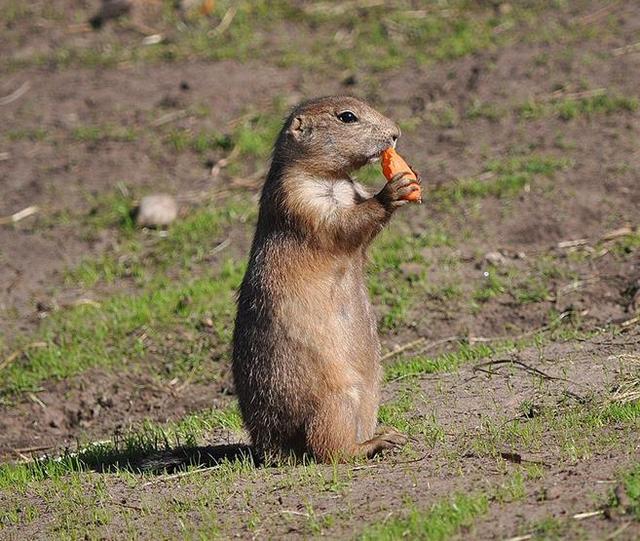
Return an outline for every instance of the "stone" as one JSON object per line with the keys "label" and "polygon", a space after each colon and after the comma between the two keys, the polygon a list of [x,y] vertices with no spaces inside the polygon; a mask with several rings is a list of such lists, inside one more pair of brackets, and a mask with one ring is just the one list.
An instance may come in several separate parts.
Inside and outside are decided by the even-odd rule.
{"label": "stone", "polygon": [[156,227],[167,226],[177,219],[178,211],[177,201],[172,196],[165,194],[156,194],[146,196],[142,199],[137,210],[136,223],[141,227]]}

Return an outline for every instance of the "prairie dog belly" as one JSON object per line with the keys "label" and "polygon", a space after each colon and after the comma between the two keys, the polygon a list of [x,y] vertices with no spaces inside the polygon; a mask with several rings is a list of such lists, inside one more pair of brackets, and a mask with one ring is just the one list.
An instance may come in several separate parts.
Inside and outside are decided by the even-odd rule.
{"label": "prairie dog belly", "polygon": [[317,387],[309,391],[323,393],[367,386],[377,376],[379,359],[379,343],[375,326],[375,319],[369,300],[361,269],[354,265],[349,265],[311,276],[307,275],[293,286],[287,295],[280,298],[274,314],[276,324],[299,355],[300,377],[305,379],[305,373],[313,372],[316,378],[311,378],[306,382]]}

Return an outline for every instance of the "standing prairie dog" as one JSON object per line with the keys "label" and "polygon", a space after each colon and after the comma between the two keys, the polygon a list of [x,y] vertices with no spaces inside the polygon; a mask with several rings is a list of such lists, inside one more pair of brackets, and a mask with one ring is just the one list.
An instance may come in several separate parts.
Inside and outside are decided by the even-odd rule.
{"label": "standing prairie dog", "polygon": [[392,430],[376,431],[381,371],[379,339],[365,279],[366,249],[410,193],[419,188],[401,172],[372,197],[349,174],[380,157],[381,151],[395,144],[401,132],[395,124],[362,101],[352,97],[326,97],[309,101],[296,107],[285,122],[274,147],[272,164],[262,191],[258,221],[247,270],[239,292],[238,309],[233,339],[233,376],[244,422],[257,452],[268,455],[309,454],[323,462],[361,456],[367,457],[405,442],[406,437]]}

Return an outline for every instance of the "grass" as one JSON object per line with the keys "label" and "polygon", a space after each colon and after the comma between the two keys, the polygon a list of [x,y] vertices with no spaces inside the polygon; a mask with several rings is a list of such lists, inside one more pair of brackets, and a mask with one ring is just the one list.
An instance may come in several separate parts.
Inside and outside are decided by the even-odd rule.
{"label": "grass", "polygon": [[483,174],[478,178],[461,179],[454,183],[436,189],[431,193],[431,197],[435,202],[446,205],[458,204],[466,200],[490,197],[505,198],[516,195],[524,190],[528,190],[538,176],[552,177],[555,172],[571,167],[571,160],[546,156],[529,155],[531,156],[517,156],[500,159],[491,160],[486,164]]}
{"label": "grass", "polygon": [[[453,352],[449,352],[433,357],[419,355],[399,360],[387,366],[385,370],[385,380],[390,381],[398,379],[404,379],[426,374],[441,372],[453,371],[463,364],[467,362],[491,356],[502,347],[483,344],[471,345],[461,342],[457,350]],[[506,343],[503,347],[506,349],[512,344]]]}
{"label": "grass", "polygon": [[426,510],[412,510],[405,518],[394,518],[379,524],[370,525],[358,538],[362,541],[388,541],[404,538],[426,541],[439,541],[449,539],[464,528],[472,526],[474,520],[488,511],[488,501],[485,495],[478,495],[456,494],[449,499],[436,503]]}
{"label": "grass", "polygon": [[426,277],[426,261],[422,253],[425,248],[448,246],[452,244],[452,238],[445,232],[436,228],[428,232],[413,234],[403,231],[402,223],[394,222],[387,230],[383,231],[371,246],[371,264],[369,274],[369,289],[371,294],[383,308],[384,312],[380,321],[381,330],[387,330],[396,328],[406,323],[419,292],[429,287]]}
{"label": "grass", "polygon": [[393,427],[400,432],[412,437],[420,435],[424,437],[424,441],[431,446],[444,439],[444,435],[443,431],[434,418],[411,416],[410,413],[417,410],[416,400],[425,401],[425,397],[417,389],[406,389],[401,391],[399,396],[392,401],[381,405],[378,416],[378,420],[381,425]]}
{"label": "grass", "polygon": [[[61,379],[77,374],[94,366],[119,367],[141,361],[150,343],[160,344],[169,339],[174,347],[180,344],[172,342],[171,333],[163,338],[163,333],[181,327],[197,334],[201,319],[209,315],[213,322],[212,332],[214,341],[208,345],[214,350],[215,341],[227,343],[230,338],[230,329],[235,307],[233,293],[238,287],[243,274],[244,266],[227,259],[218,273],[179,285],[165,280],[157,280],[141,295],[120,294],[105,300],[97,306],[85,305],[52,315],[39,334],[39,341],[44,341],[47,346],[37,349],[25,349],[21,358],[3,370],[3,379],[0,385],[0,396],[38,388],[38,384],[47,379]],[[212,352],[202,344],[210,339],[200,333],[199,339],[186,341],[184,351],[170,349],[165,367],[171,366],[170,372],[180,373],[213,368],[207,361]]]}
{"label": "grass", "polygon": [[623,482],[624,490],[630,501],[631,507],[626,511],[632,514],[636,520],[640,520],[640,465],[639,464],[623,475],[622,480]]}
{"label": "grass", "polygon": [[281,126],[288,107],[284,100],[276,97],[269,106],[260,111],[248,111],[230,124],[228,131],[222,131],[207,129],[200,129],[195,131],[189,128],[174,128],[164,135],[164,143],[173,151],[179,153],[190,151],[202,156],[215,151],[222,151],[227,152],[227,158],[230,162],[227,169],[229,174],[236,175],[255,173],[255,168],[248,167],[255,162],[264,162],[268,160],[273,145]]}
{"label": "grass", "polygon": [[[524,121],[529,121],[552,118],[558,118],[565,121],[569,121],[579,118],[585,118],[589,119],[597,115],[608,115],[627,112],[634,113],[640,108],[640,99],[636,96],[626,96],[609,90],[605,89],[583,97],[570,95],[546,100],[531,99],[516,106],[508,107],[491,102],[474,101],[464,112],[464,117],[471,120],[482,119],[497,122],[507,115],[514,115]],[[563,140],[559,140],[560,146]]]}
{"label": "grass", "polygon": [[75,141],[87,143],[95,143],[111,141],[112,142],[133,142],[138,138],[137,130],[131,127],[118,126],[107,124],[102,125],[84,125],[73,128],[71,135]]}
{"label": "grass", "polygon": [[[559,406],[552,409],[545,409],[532,418],[522,418],[492,421],[484,423],[480,434],[473,437],[472,446],[477,453],[483,456],[499,457],[500,450],[505,448],[524,449],[531,453],[551,451],[569,461],[574,461],[588,459],[593,453],[612,447],[623,430],[637,430],[640,425],[640,401],[623,404],[607,404],[597,403],[575,406]],[[606,430],[607,427],[617,427],[616,431]],[[551,447],[547,440],[552,434],[552,442]]]}
{"label": "grass", "polygon": [[567,121],[580,117],[590,117],[597,114],[612,114],[622,112],[634,112],[638,110],[640,102],[636,96],[624,96],[606,91],[592,96],[575,98],[568,97],[560,98],[546,102],[542,102],[531,100],[517,108],[517,113],[523,120],[534,120],[547,117],[554,116]]}
{"label": "grass", "polygon": [[[429,4],[426,9],[408,10],[403,6],[364,6],[356,10],[346,9],[329,3],[305,6],[296,6],[284,1],[235,2],[232,23],[222,32],[212,31],[228,14],[232,4],[228,1],[216,2],[214,13],[209,17],[196,16],[184,17],[167,3],[152,22],[159,32],[172,38],[148,47],[117,32],[118,40],[93,38],[83,46],[64,41],[51,51],[5,60],[5,67],[16,69],[28,66],[46,65],[59,68],[80,67],[110,67],[125,63],[144,62],[172,62],[199,59],[214,61],[229,59],[244,61],[252,59],[283,66],[295,66],[314,71],[363,70],[373,73],[412,63],[424,64],[458,58],[508,42],[522,24],[536,15],[536,6],[516,6],[508,13],[479,6],[467,0],[454,0],[446,4]],[[5,7],[6,18],[28,24],[33,20],[54,16],[38,5],[27,10],[16,5]],[[80,20],[87,19],[90,13],[80,13]],[[301,36],[295,40],[289,40],[291,35]]]}
{"label": "grass", "polygon": [[134,278],[141,285],[149,284],[172,274],[180,276],[190,272],[196,266],[214,255],[231,227],[254,221],[257,214],[255,206],[240,197],[227,199],[224,205],[206,206],[194,210],[187,216],[177,221],[168,230],[165,237],[135,229],[131,216],[132,206],[130,199],[115,195],[101,202],[99,210],[85,222],[92,234],[107,226],[117,227],[120,239],[117,249],[98,258],[88,259],[66,273],[68,282],[86,287],[92,287],[100,283],[111,283],[121,278]]}
{"label": "grass", "polygon": [[32,142],[45,140],[49,137],[49,133],[44,127],[38,127],[36,128],[24,128],[8,130],[4,135],[8,141],[15,142],[13,141],[27,140]]}
{"label": "grass", "polygon": [[492,122],[497,122],[508,113],[499,105],[489,102],[485,102],[474,100],[465,112],[465,117],[474,120],[479,118],[488,120]]}
{"label": "grass", "polygon": [[192,150],[199,154],[202,154],[210,150],[219,149],[229,149],[230,145],[229,138],[224,135],[214,131],[205,130],[201,130],[195,133],[188,129],[173,129],[166,137],[166,142],[177,152],[182,152],[186,150]]}
{"label": "grass", "polygon": [[236,404],[222,410],[216,409],[189,414],[178,421],[164,425],[144,421],[139,427],[130,429],[123,434],[114,436],[112,440],[88,444],[74,453],[68,452],[59,457],[45,458],[26,462],[11,464],[0,464],[0,490],[14,489],[21,490],[34,483],[38,483],[46,479],[55,480],[74,473],[92,471],[120,471],[133,469],[135,471],[144,464],[146,458],[151,464],[155,453],[180,448],[192,448],[201,443],[204,436],[216,430],[228,430],[238,433],[242,431],[242,421]]}

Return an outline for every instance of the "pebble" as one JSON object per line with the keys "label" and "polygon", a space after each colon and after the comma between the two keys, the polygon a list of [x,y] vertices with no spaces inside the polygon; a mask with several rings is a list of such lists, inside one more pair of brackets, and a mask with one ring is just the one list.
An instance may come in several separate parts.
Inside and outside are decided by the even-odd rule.
{"label": "pebble", "polygon": [[152,227],[167,226],[177,219],[178,207],[176,200],[172,196],[165,194],[155,194],[146,196],[142,199],[138,208],[136,219],[137,224],[142,227]]}
{"label": "pebble", "polygon": [[496,266],[504,266],[507,262],[506,258],[502,254],[498,252],[490,252],[485,254],[484,258],[485,262],[492,264]]}

